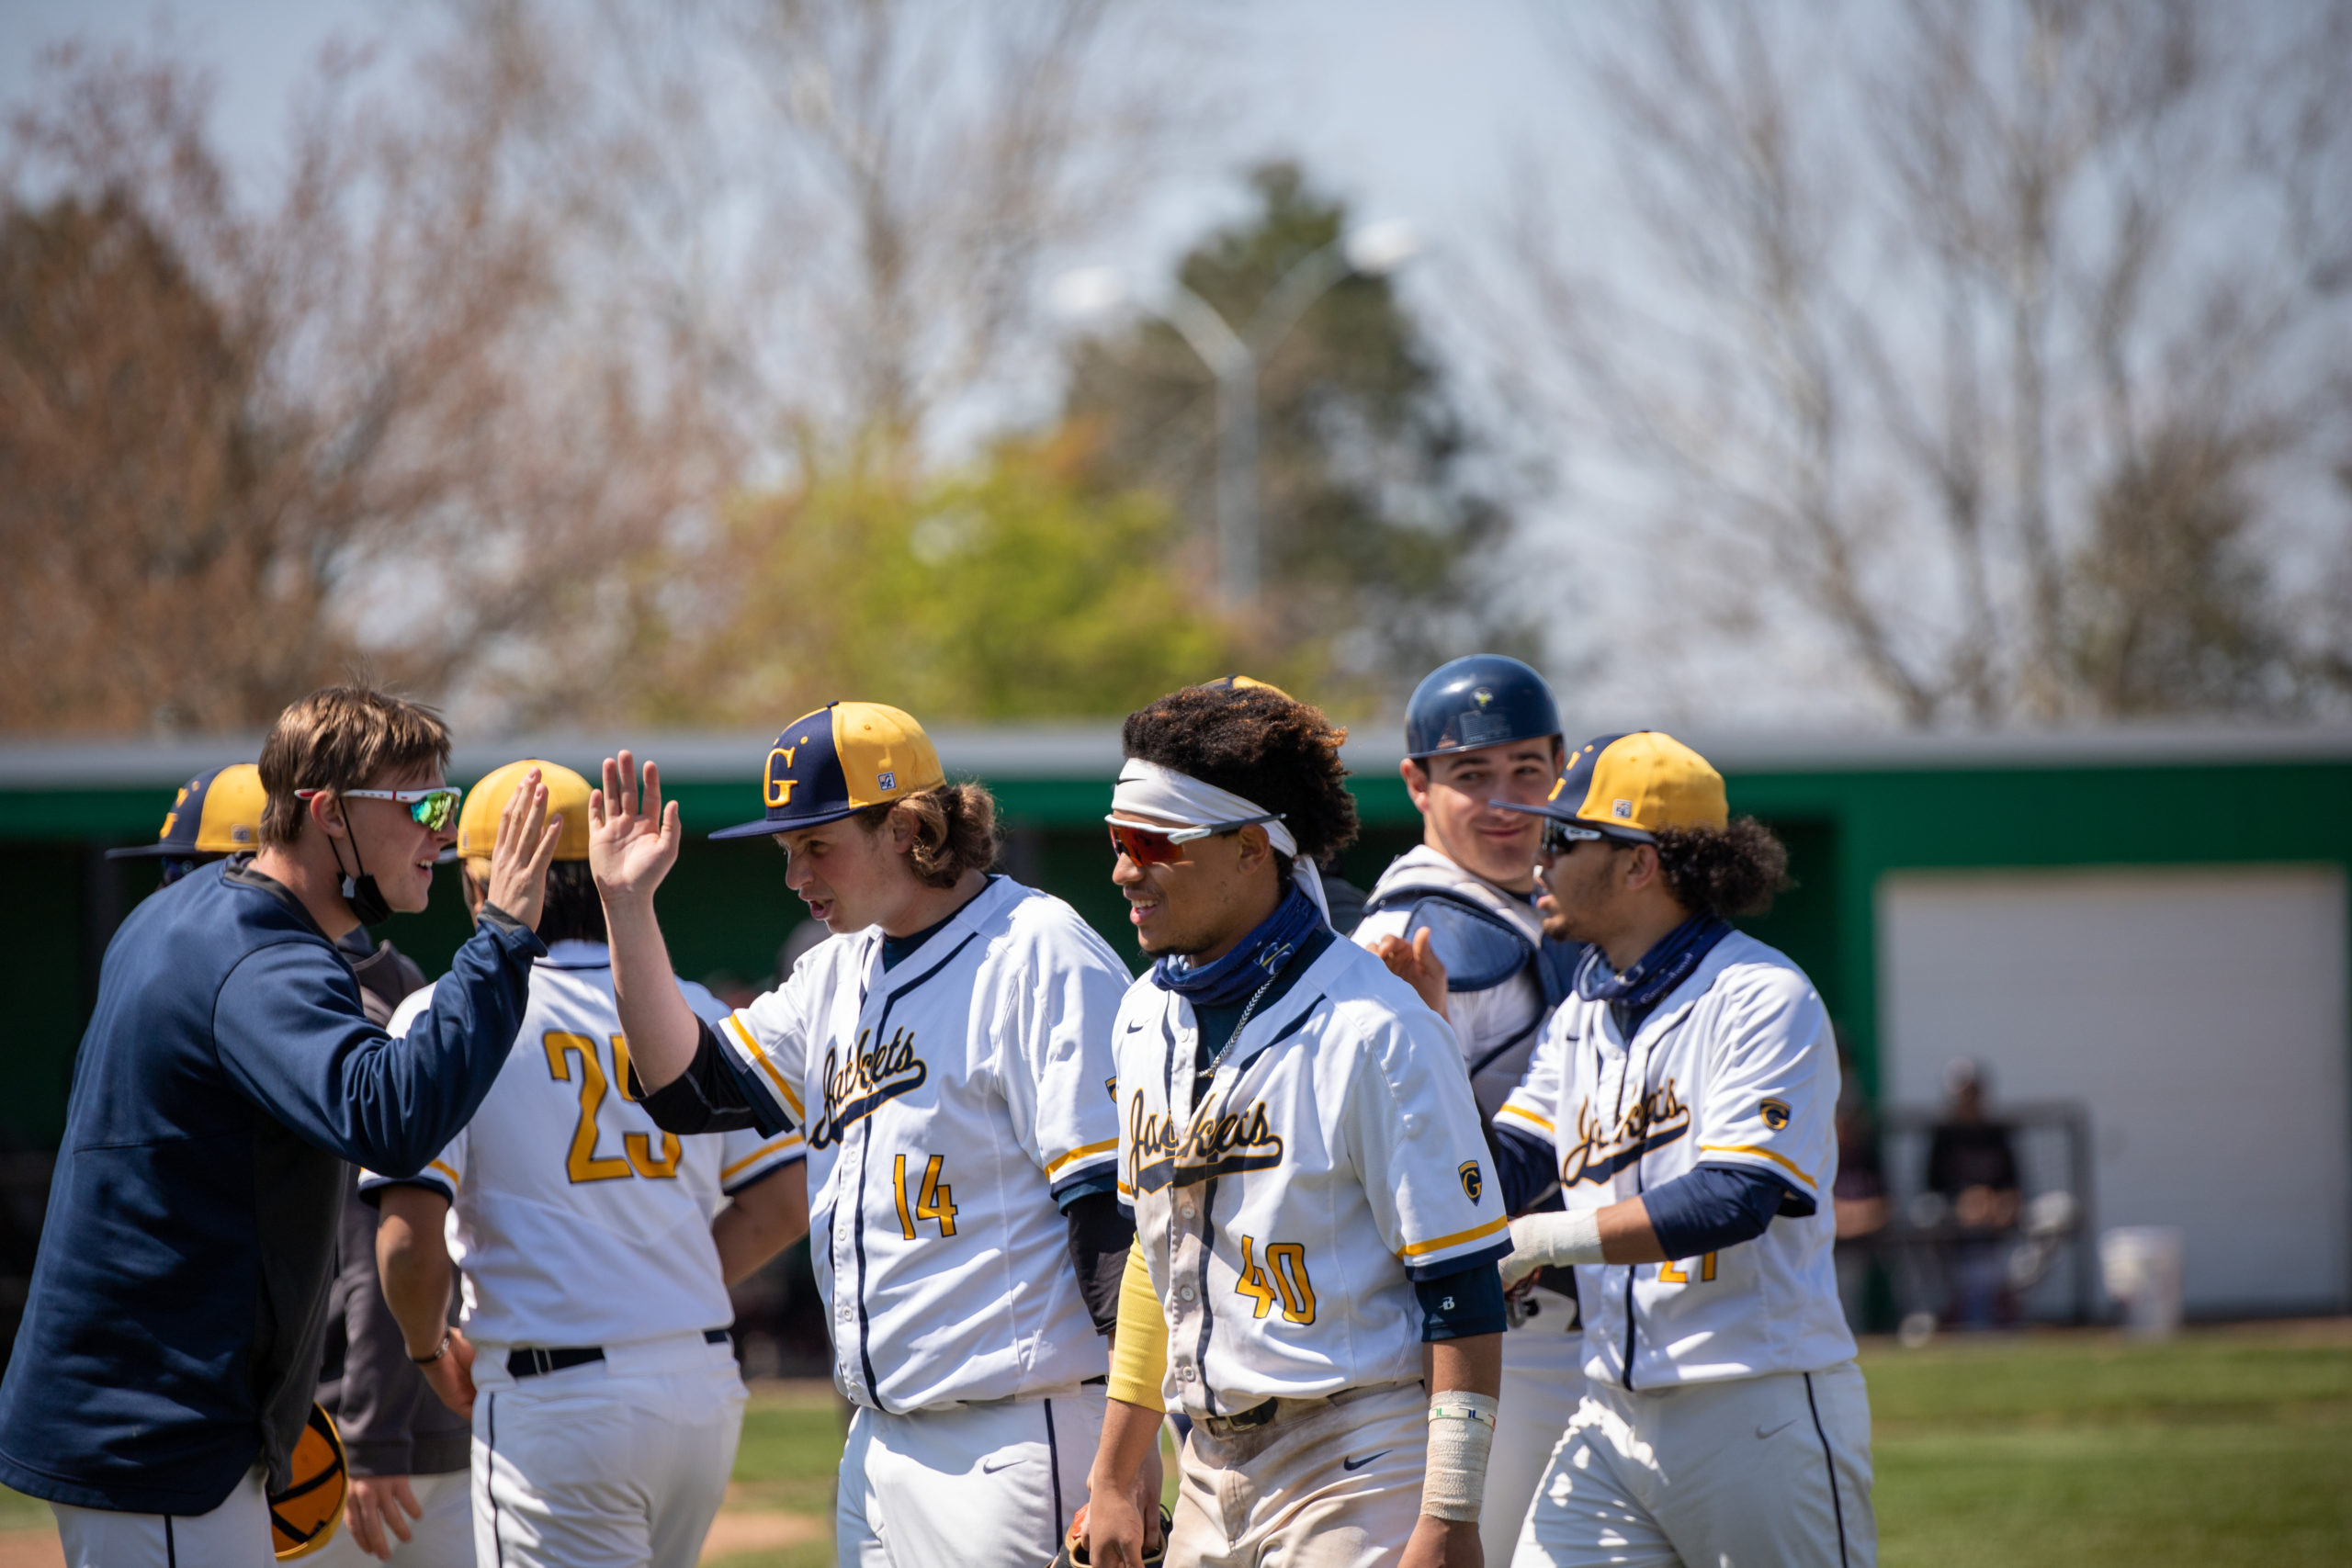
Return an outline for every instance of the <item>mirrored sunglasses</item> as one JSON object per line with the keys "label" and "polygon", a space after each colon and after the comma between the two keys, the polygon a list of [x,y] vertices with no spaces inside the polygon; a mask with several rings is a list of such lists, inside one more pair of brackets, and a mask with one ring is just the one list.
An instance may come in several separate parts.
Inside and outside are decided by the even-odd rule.
{"label": "mirrored sunglasses", "polygon": [[1280,820],[1280,814],[1269,814],[1229,821],[1179,829],[1156,829],[1114,818],[1105,818],[1115,851],[1139,865],[1171,864],[1183,859],[1185,844],[1234,832],[1245,827]]}
{"label": "mirrored sunglasses", "polygon": [[[441,786],[433,788],[403,790],[345,789],[338,792],[343,797],[390,800],[406,806],[413,820],[436,833],[445,830],[456,820],[464,791],[455,786]],[[308,800],[323,792],[317,789],[298,789],[296,797]]]}

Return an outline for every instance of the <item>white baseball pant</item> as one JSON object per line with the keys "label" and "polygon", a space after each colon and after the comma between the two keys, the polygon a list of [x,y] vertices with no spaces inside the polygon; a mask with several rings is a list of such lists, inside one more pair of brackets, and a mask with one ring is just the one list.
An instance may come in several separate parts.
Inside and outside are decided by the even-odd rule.
{"label": "white baseball pant", "polygon": [[516,1380],[504,1370],[506,1346],[482,1347],[477,1359],[471,1471],[473,1531],[478,1562],[517,1568],[694,1568],[733,1466],[747,1395],[728,1345],[706,1343],[697,1334],[606,1348],[605,1360]]}
{"label": "white baseball pant", "polygon": [[1641,1392],[1589,1383],[1579,1412],[1555,1452],[1511,1562],[1521,1568],[1874,1568],[1876,1554],[1868,1402],[1862,1373],[1850,1360],[1819,1372],[1778,1374]]}
{"label": "white baseball pant", "polygon": [[1529,1292],[1538,1308],[1536,1314],[1502,1337],[1502,1379],[1497,1422],[1482,1496],[1479,1529],[1486,1562],[1498,1568],[1509,1562],[1554,1450],[1578,1411],[1585,1385],[1583,1336],[1574,1325],[1574,1304],[1566,1298],[1541,1289]]}
{"label": "white baseball pant", "polygon": [[853,1418],[841,1464],[837,1495],[837,1561],[844,1568],[1034,1568],[1053,1559],[1070,1518],[1087,1497],[1086,1480],[1099,1444],[1105,1409],[1105,1387],[1098,1382],[1053,1394],[896,1415],[859,1406]]}
{"label": "white baseball pant", "polygon": [[420,1517],[407,1520],[412,1538],[404,1543],[388,1529],[384,1535],[392,1551],[389,1559],[379,1560],[361,1550],[353,1538],[347,1517],[326,1545],[301,1560],[306,1568],[474,1568],[476,1557],[469,1471],[410,1476],[410,1487],[423,1512]]}
{"label": "white baseball pant", "polygon": [[1368,1568],[1397,1562],[1418,1522],[1426,1461],[1428,1394],[1419,1381],[1345,1391],[1326,1401],[1286,1401],[1279,1418],[1265,1426],[1219,1438],[1196,1420],[1180,1457],[1180,1486],[1166,1568],[1251,1568],[1267,1562],[1291,1568]]}
{"label": "white baseball pant", "polygon": [[52,1503],[66,1568],[274,1568],[274,1546],[261,1470],[257,1466],[214,1510],[196,1516],[174,1516],[124,1513]]}

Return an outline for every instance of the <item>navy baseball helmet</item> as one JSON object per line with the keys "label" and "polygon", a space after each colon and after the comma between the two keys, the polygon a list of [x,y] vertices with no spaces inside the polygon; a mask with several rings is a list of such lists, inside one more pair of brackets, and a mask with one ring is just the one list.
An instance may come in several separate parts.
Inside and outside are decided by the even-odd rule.
{"label": "navy baseball helmet", "polygon": [[1406,754],[1413,759],[1527,739],[1558,736],[1563,729],[1552,692],[1538,672],[1521,660],[1500,655],[1480,654],[1453,660],[1425,677],[1409,698],[1406,718]]}

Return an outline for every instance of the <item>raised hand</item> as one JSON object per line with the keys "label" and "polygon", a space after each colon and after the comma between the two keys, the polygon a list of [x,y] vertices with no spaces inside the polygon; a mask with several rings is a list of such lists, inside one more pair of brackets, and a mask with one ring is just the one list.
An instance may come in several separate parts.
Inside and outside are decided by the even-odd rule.
{"label": "raised hand", "polygon": [[530,929],[537,925],[544,905],[546,875],[561,835],[561,818],[548,816],[548,793],[537,768],[533,768],[514,792],[502,814],[493,845],[486,895],[488,902]]}
{"label": "raised hand", "polygon": [[624,748],[616,760],[608,757],[603,763],[601,789],[592,791],[590,804],[590,866],[601,896],[609,904],[650,899],[677,859],[683,834],[678,805],[662,802],[657,764],[649,761],[642,767],[642,788],[633,754]]}

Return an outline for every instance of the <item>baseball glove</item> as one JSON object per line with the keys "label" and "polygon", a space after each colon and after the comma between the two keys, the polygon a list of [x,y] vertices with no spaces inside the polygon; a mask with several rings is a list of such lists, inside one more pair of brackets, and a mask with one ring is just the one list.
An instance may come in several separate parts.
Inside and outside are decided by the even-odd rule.
{"label": "baseball glove", "polygon": [[[1061,1547],[1048,1568],[1088,1568],[1089,1557],[1082,1544],[1086,1506],[1082,1505],[1073,1517]],[[1143,1561],[1143,1568],[1159,1568],[1164,1561],[1168,1538],[1172,1526],[1172,1518],[1167,1506],[1163,1504],[1159,1510],[1160,1538],[1155,1548],[1148,1550]]]}

